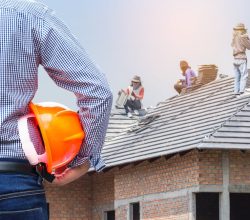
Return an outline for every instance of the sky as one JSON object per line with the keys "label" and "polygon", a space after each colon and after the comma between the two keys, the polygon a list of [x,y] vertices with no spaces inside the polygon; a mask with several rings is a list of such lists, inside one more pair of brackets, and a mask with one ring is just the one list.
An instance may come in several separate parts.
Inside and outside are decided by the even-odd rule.
{"label": "sky", "polygon": [[[117,94],[119,90],[128,86],[134,75],[139,75],[145,88],[145,94],[143,102],[143,107],[155,106],[160,102],[177,94],[173,87],[174,83],[181,77],[179,66],[179,61],[184,59],[188,61],[193,70],[197,72],[199,65],[208,64],[217,64],[220,73],[233,76],[231,40],[232,36],[232,28],[241,21],[250,30],[250,0],[146,0],[52,0],[39,0],[54,10],[59,18],[67,25],[97,65],[105,74],[114,95],[114,103],[117,98]],[[75,96],[67,91],[57,87],[42,68],[39,68],[39,78],[40,82],[38,91],[35,97],[35,102],[50,101],[58,102],[68,106],[73,109],[77,109]],[[250,53],[246,53],[250,60]]]}

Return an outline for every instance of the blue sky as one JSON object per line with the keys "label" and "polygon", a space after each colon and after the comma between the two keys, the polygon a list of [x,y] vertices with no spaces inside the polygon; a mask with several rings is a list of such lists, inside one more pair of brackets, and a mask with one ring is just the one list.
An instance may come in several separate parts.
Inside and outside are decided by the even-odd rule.
{"label": "blue sky", "polygon": [[[217,64],[220,73],[232,75],[232,51],[230,46],[233,26],[240,22],[245,23],[246,27],[250,28],[250,1],[246,0],[162,0],[78,0],[71,1],[65,0],[39,0],[55,10],[58,17],[62,19],[75,35],[91,57],[106,75],[114,94],[115,101],[119,89],[127,87],[133,75],[137,74],[141,76],[145,90],[144,106],[154,106],[158,103],[176,94],[173,88],[175,81],[181,77],[179,67],[179,60],[183,59],[187,60],[192,68],[197,71],[199,65],[206,64]],[[40,73],[40,86],[34,101],[56,101],[75,109],[75,96],[64,90],[58,88],[41,68]]]}

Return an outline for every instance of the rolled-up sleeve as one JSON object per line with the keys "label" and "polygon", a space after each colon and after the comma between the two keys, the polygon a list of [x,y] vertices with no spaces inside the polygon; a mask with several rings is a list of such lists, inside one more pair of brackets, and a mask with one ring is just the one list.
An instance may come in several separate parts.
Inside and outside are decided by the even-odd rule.
{"label": "rolled-up sleeve", "polygon": [[79,153],[72,162],[70,166],[74,167],[82,164],[87,160],[89,160],[93,168],[98,171],[102,170],[105,166],[105,164],[101,157],[101,152],[105,137],[111,109],[112,103],[112,93],[105,76],[93,62],[89,57],[83,48],[65,25],[49,10],[44,20],[43,27],[41,31],[42,38],[41,45],[40,56],[41,58],[40,63],[57,85],[69,91],[73,92],[76,96],[79,109],[79,114],[86,136]]}

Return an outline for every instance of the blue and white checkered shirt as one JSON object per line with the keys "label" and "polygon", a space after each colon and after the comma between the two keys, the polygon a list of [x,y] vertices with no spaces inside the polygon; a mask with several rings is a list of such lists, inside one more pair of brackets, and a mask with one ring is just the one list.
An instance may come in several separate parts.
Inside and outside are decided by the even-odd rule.
{"label": "blue and white checkered shirt", "polygon": [[[17,121],[20,117],[29,113],[28,105],[33,98],[38,88],[38,66],[42,65],[46,71],[56,84],[61,87],[72,92],[76,95],[79,108],[79,114],[85,129],[86,135],[84,146],[71,164],[73,167],[83,164],[86,160],[90,160],[91,165],[98,171],[102,169],[105,165],[100,156],[104,140],[108,122],[112,103],[112,94],[105,77],[90,59],[82,47],[77,40],[63,23],[54,15],[53,11],[46,6],[33,0],[0,0],[0,89],[1,97],[0,101],[1,105],[0,152],[0,158],[26,159],[20,142],[19,133],[17,127]],[[36,128],[33,126],[34,133]]]}

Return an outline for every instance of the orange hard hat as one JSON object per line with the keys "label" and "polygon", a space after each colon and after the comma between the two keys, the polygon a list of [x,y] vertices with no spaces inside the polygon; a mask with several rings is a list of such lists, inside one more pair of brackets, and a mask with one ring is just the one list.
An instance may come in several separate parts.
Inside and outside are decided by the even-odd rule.
{"label": "orange hard hat", "polygon": [[55,174],[59,170],[64,167],[71,162],[78,153],[82,144],[85,134],[80,121],[77,113],[60,104],[51,102],[45,102],[36,104],[30,103],[30,109],[35,120],[40,130],[41,136],[43,141],[45,153],[42,155],[38,155],[35,153],[38,159],[34,158],[34,155],[27,155],[31,152],[30,148],[28,149],[24,149],[25,147],[23,143],[23,147],[24,151],[31,164],[42,162],[46,164],[47,172],[51,174]]}

